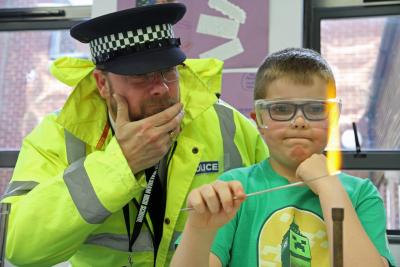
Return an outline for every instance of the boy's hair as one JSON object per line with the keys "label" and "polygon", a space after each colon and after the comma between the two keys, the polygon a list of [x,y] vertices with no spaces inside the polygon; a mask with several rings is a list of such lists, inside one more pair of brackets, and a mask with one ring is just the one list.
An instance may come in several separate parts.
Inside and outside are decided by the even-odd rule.
{"label": "boy's hair", "polygon": [[313,50],[304,48],[289,48],[274,53],[267,57],[257,71],[254,93],[254,100],[266,98],[267,88],[270,83],[279,78],[286,77],[296,82],[303,84],[311,84],[313,75],[316,75],[328,82],[335,82],[333,73],[328,64],[319,53]]}

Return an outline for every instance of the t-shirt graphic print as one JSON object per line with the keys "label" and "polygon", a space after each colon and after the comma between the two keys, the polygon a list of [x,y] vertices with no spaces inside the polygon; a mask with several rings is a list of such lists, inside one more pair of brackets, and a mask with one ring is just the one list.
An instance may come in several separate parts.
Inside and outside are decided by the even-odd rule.
{"label": "t-shirt graphic print", "polygon": [[319,216],[309,211],[296,208],[297,207],[286,207],[276,211],[265,221],[259,235],[258,250],[258,257],[259,266],[275,266],[290,267],[329,266],[329,249],[325,224]]}

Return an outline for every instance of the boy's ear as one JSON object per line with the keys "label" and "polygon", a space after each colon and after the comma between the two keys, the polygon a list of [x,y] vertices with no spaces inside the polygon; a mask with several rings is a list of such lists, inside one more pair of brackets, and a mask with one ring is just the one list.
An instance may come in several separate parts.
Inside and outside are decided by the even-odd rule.
{"label": "boy's ear", "polygon": [[250,118],[256,127],[259,128],[258,125],[255,111],[252,111],[249,113],[250,117]]}
{"label": "boy's ear", "polygon": [[250,114],[250,118],[254,120],[256,122],[257,122],[256,115],[255,111],[251,111]]}

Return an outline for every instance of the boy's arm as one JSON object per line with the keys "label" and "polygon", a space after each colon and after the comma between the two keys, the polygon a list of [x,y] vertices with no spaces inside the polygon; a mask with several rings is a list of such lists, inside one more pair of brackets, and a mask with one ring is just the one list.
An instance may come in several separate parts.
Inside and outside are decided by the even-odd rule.
{"label": "boy's arm", "polygon": [[[327,228],[330,250],[330,255],[333,255],[333,246],[332,242],[333,238],[332,228],[333,224],[331,212],[332,208],[344,208],[343,233],[343,258],[344,266],[388,266],[387,260],[381,256],[376,248],[369,238],[362,225],[348,195],[337,176],[330,176],[326,169],[326,157],[322,155],[318,155],[314,154],[313,156],[301,163],[297,170],[297,176],[304,180],[311,189],[315,193],[319,196],[324,219]],[[321,179],[312,180],[320,177],[326,177]]]}
{"label": "boy's arm", "polygon": [[[343,223],[343,251],[345,252],[343,255],[344,266],[388,266],[387,260],[380,255],[374,245],[369,238],[360,221],[348,195],[337,177],[329,177],[323,185],[322,180],[319,190],[319,197],[325,222],[328,229],[328,236],[329,240],[333,240],[332,225],[333,225],[332,216],[332,208],[339,207],[343,207],[345,212]],[[333,255],[333,251],[332,242],[330,242],[330,254]]]}
{"label": "boy's arm", "polygon": [[[343,223],[343,240],[344,262],[346,266],[388,266],[387,260],[381,256],[369,238],[362,225],[352,205],[350,198],[337,177],[331,177],[319,188],[319,196],[324,218],[328,229],[328,236],[329,240],[333,240],[332,226],[333,224],[331,210],[335,207],[343,207],[345,212]],[[330,242],[330,250],[332,256],[333,252],[332,242]]]}
{"label": "boy's arm", "polygon": [[[202,267],[208,266],[215,267],[219,267],[223,265],[215,254],[210,253],[210,249],[218,229],[233,218],[245,198],[242,186],[238,181],[225,182],[221,181],[217,181],[211,184],[208,184],[193,190],[188,197],[187,205],[193,209],[190,213],[183,232],[182,239],[175,253],[171,262],[171,267],[179,267],[183,266]],[[233,199],[236,195],[236,200]]]}
{"label": "boy's arm", "polygon": [[172,267],[189,266],[194,266],[198,267],[203,266],[217,267],[221,267],[222,265],[219,259],[214,254],[210,253],[210,249],[216,233],[216,229],[211,230],[207,229],[199,229],[191,227],[189,224],[186,224],[185,229],[183,233],[182,239],[175,253],[170,266]]}

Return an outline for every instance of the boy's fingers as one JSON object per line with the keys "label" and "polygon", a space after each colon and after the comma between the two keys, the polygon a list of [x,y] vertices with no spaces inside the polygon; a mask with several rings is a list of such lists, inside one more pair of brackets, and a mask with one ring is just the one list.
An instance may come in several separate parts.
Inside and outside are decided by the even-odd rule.
{"label": "boy's fingers", "polygon": [[239,207],[242,202],[246,199],[246,195],[243,188],[242,184],[238,181],[233,181],[230,183],[230,187],[233,195],[235,196],[234,207],[235,208]]}
{"label": "boy's fingers", "polygon": [[117,94],[113,94],[113,96],[117,104],[116,125],[117,124],[122,124],[126,122],[130,122],[129,117],[128,105],[125,99],[126,98],[124,98]]}
{"label": "boy's fingers", "polygon": [[230,189],[229,183],[217,181],[214,185],[214,187],[216,191],[218,194],[219,199],[225,212],[229,213],[232,211],[233,207],[233,195]]}
{"label": "boy's fingers", "polygon": [[213,214],[217,214],[219,212],[220,208],[220,201],[218,197],[217,193],[214,189],[212,185],[208,184],[200,188],[200,192],[207,206],[209,211]]}
{"label": "boy's fingers", "polygon": [[188,200],[187,206],[190,207],[192,207],[196,212],[200,213],[204,213],[206,209],[204,201],[199,191],[200,190],[193,190],[190,194]]}
{"label": "boy's fingers", "polygon": [[230,187],[233,194],[238,198],[245,198],[246,196],[244,192],[243,187],[241,183],[242,182],[236,181],[231,181],[230,183]]}

